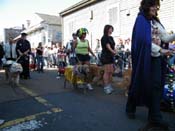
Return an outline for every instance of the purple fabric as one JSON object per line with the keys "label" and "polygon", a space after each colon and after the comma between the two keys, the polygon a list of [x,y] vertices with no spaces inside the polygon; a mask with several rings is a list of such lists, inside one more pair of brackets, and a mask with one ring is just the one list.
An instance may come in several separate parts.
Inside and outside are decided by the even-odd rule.
{"label": "purple fabric", "polygon": [[130,96],[135,99],[136,103],[136,105],[148,105],[149,103],[150,94],[151,88],[150,84],[151,72],[151,27],[150,20],[146,19],[146,17],[142,14],[144,13],[139,13],[136,19],[136,21],[133,29],[132,40],[131,52],[132,58],[132,76],[130,88],[129,92],[129,96]]}

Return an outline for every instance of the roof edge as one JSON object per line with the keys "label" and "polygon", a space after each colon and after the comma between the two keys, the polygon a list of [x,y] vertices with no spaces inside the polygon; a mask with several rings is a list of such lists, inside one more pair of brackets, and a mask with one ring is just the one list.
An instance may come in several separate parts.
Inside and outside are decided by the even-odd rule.
{"label": "roof edge", "polygon": [[92,4],[94,4],[98,2],[102,1],[104,0],[83,0],[74,5],[70,7],[69,7],[58,14],[60,14],[60,16],[62,16],[62,17],[77,11]]}

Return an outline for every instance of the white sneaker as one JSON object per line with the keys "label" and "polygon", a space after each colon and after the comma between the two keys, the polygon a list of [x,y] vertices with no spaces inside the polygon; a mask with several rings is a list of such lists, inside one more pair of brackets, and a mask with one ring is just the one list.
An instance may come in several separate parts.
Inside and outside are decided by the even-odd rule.
{"label": "white sneaker", "polygon": [[0,125],[2,125],[5,121],[1,119],[0,120]]}
{"label": "white sneaker", "polygon": [[114,90],[111,85],[109,85],[109,89],[113,92]]}
{"label": "white sneaker", "polygon": [[104,92],[107,94],[111,94],[112,92],[112,91],[110,87],[111,86],[107,86],[105,87],[104,88]]}
{"label": "white sneaker", "polygon": [[89,90],[93,90],[93,88],[91,84],[87,84],[87,86]]}
{"label": "white sneaker", "polygon": [[58,76],[57,75],[56,79],[60,79],[62,77]]}

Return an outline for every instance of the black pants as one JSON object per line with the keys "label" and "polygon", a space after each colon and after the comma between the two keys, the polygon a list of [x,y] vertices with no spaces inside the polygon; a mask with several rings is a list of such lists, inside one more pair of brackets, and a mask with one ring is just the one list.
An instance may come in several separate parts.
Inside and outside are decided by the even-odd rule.
{"label": "black pants", "polygon": [[161,58],[159,57],[157,58],[152,58],[152,63],[151,67],[152,77],[151,75],[152,83],[151,81],[152,88],[151,97],[150,106],[148,107],[149,109],[148,118],[149,120],[154,122],[154,121],[158,122],[156,121],[161,121],[162,118],[160,110],[160,104],[162,96],[163,86],[161,86]]}
{"label": "black pants", "polygon": [[[160,110],[160,103],[162,95],[162,91],[163,91],[161,84],[161,58],[159,57],[157,58],[152,58],[151,63],[151,87],[152,85],[151,89],[150,94],[151,92],[151,97],[150,102],[148,108],[149,109],[148,116],[148,120],[151,122],[158,122],[162,120],[162,118]],[[126,112],[129,113],[135,113],[136,109],[136,105],[135,100],[132,96],[129,96],[128,99],[126,107]]]}
{"label": "black pants", "polygon": [[29,57],[27,56],[23,57],[21,57],[21,60],[20,58],[19,62],[22,66],[23,67],[23,71],[20,75],[20,77],[25,78],[30,78],[29,64]]}

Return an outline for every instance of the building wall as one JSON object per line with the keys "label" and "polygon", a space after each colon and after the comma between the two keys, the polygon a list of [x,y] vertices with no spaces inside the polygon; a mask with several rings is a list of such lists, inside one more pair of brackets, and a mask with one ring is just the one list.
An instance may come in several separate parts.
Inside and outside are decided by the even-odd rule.
{"label": "building wall", "polygon": [[[66,16],[62,18],[62,23],[63,27],[62,29],[64,33],[62,39],[63,37],[63,43],[66,44],[71,38],[72,33],[76,31],[78,29],[82,27],[86,27],[89,31],[89,35],[87,37],[93,49],[96,47],[96,39],[100,39],[103,34],[103,29],[106,24],[112,24],[114,27],[115,31],[113,35],[116,41],[119,37],[126,39],[124,38],[131,38],[132,30],[135,20],[136,17],[139,10],[140,2],[142,0],[106,0],[85,8]],[[173,30],[175,31],[175,18],[175,7],[175,1],[173,0],[163,0],[163,2],[161,2],[161,8],[159,13],[159,17],[160,17],[162,23],[168,31]],[[91,21],[91,13],[93,10],[93,18]],[[129,17],[127,14],[130,13]]]}
{"label": "building wall", "polygon": [[55,25],[50,25],[43,23],[40,25],[45,28],[44,29],[35,31],[36,32],[33,32],[27,36],[27,39],[30,41],[31,45],[32,48],[36,48],[37,47],[39,42],[42,42],[44,46],[51,46],[51,42],[60,42],[62,41],[61,36],[61,26]]}
{"label": "building wall", "polygon": [[48,36],[50,40],[56,43],[61,42],[62,42],[62,38],[61,40],[62,35],[61,30],[62,32],[61,26],[57,25],[48,25]]}
{"label": "building wall", "polygon": [[28,35],[27,37],[27,41],[28,39],[30,43],[32,48],[36,48],[37,47],[39,42],[42,42],[42,31],[44,30],[40,30],[40,31],[33,32],[33,33]]}
{"label": "building wall", "polygon": [[15,39],[14,38],[21,34],[22,29],[18,29],[10,28],[7,29],[8,28],[4,29],[4,43],[8,43],[9,42],[9,38]]}
{"label": "building wall", "polygon": [[165,27],[167,31],[169,31],[173,30],[175,33],[175,0],[163,0],[163,2],[161,2],[161,6],[159,15],[160,17],[160,19],[162,23]]}

